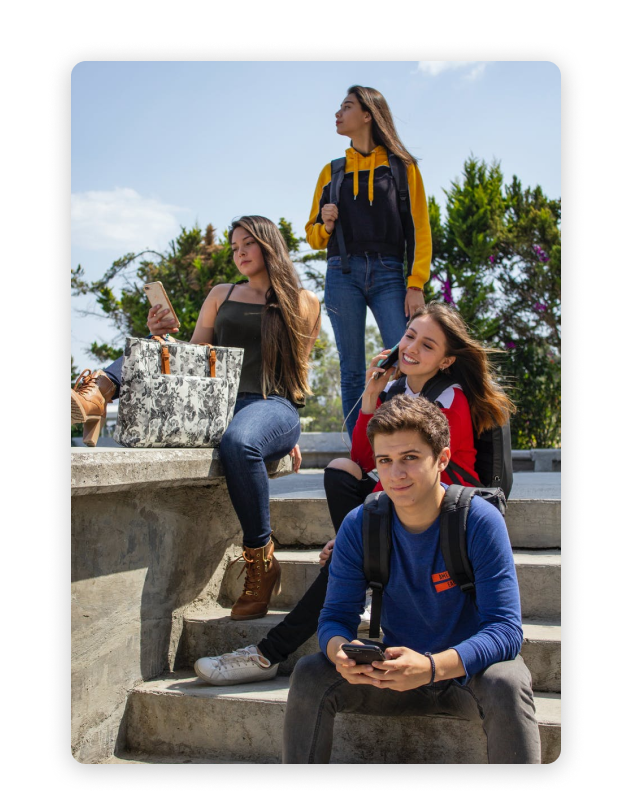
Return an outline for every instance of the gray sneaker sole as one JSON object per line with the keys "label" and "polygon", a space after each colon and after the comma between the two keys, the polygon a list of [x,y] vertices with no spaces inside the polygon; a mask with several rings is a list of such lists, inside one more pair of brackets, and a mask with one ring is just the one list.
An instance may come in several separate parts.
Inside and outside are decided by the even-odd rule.
{"label": "gray sneaker sole", "polygon": [[240,675],[237,679],[221,678],[211,678],[202,673],[197,667],[195,662],[194,670],[198,677],[209,684],[219,687],[264,681],[277,677],[278,664],[271,666],[265,670],[257,668]]}

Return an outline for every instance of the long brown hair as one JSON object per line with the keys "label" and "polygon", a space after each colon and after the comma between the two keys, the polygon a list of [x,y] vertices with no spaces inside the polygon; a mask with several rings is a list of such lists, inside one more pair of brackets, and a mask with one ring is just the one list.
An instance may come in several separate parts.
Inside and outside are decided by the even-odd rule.
{"label": "long brown hair", "polygon": [[372,136],[376,145],[381,145],[399,157],[406,165],[417,164],[417,159],[409,153],[403,144],[396,130],[390,109],[383,95],[374,88],[356,85],[348,88],[347,95],[354,94],[357,98],[363,110],[370,113],[372,118]]}
{"label": "long brown hair", "polygon": [[445,370],[445,374],[451,374],[456,382],[461,383],[469,403],[473,427],[478,435],[495,425],[503,425],[517,409],[495,379],[495,370],[489,358],[492,353],[501,353],[502,350],[485,347],[470,335],[467,325],[454,307],[437,301],[431,301],[413,313],[408,323],[409,325],[418,317],[428,315],[438,324],[445,336],[447,345],[446,356],[456,356],[453,364]]}
{"label": "long brown hair", "polygon": [[269,219],[255,214],[238,218],[229,226],[228,240],[231,244],[234,230],[239,227],[245,228],[259,244],[270,282],[262,317],[262,390],[265,398],[272,391],[298,403],[312,392],[308,384],[308,344],[310,333],[301,302],[301,284],[291,259],[284,239],[277,226]]}

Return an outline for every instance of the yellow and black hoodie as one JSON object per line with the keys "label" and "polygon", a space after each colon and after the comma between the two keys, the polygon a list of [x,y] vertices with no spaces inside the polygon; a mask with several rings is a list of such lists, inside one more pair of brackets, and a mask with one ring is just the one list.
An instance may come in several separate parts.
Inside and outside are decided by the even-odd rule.
{"label": "yellow and black hoodie", "polygon": [[[399,210],[396,185],[390,169],[386,147],[378,145],[369,155],[362,155],[351,147],[346,150],[345,177],[340,189],[338,206],[347,252],[351,254],[370,252],[396,256],[402,261],[405,251],[405,232],[414,236],[407,247],[407,285],[422,288],[429,279],[432,244],[427,202],[420,172],[414,163],[407,167],[410,213],[406,232]],[[323,168],[318,180],[309,219],[305,227],[308,243],[315,249],[326,249],[329,257],[339,255],[336,233],[328,234],[321,218],[321,207],[330,202],[331,163]]]}

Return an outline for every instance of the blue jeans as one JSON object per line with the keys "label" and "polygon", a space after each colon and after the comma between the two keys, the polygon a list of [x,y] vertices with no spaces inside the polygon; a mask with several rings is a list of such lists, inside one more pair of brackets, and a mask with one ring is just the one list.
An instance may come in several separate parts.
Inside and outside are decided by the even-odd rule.
{"label": "blue jeans", "polygon": [[118,359],[108,366],[103,371],[117,387],[115,394],[113,395],[113,399],[118,398],[122,379],[122,369],[124,358],[123,354]]}
{"label": "blue jeans", "polygon": [[[234,416],[221,440],[219,455],[225,474],[231,501],[242,527],[244,545],[255,548],[264,546],[270,540],[271,532],[269,504],[269,481],[265,462],[278,460],[292,450],[298,441],[301,432],[298,409],[287,399],[271,394],[265,401],[260,394],[240,393],[236,400]],[[117,386],[116,398],[121,383],[123,356],[103,370]]]}
{"label": "blue jeans", "polygon": [[260,394],[241,394],[237,398],[234,416],[222,438],[219,453],[226,477],[230,498],[243,530],[243,545],[254,548],[262,547],[269,542],[271,533],[269,502],[269,480],[265,463],[279,459],[292,450],[298,441],[301,432],[298,411],[294,405],[285,398],[273,395],[264,400]]}
{"label": "blue jeans", "polygon": [[332,326],[339,355],[343,414],[346,420],[348,432],[351,437],[358,415],[358,404],[364,388],[366,363],[365,344],[366,310],[368,306],[373,313],[386,349],[390,348],[399,342],[406,328],[407,321],[404,311],[406,288],[402,261],[394,257],[378,254],[367,253],[349,256],[351,274],[342,274],[340,256],[328,258],[325,294],[325,304]]}

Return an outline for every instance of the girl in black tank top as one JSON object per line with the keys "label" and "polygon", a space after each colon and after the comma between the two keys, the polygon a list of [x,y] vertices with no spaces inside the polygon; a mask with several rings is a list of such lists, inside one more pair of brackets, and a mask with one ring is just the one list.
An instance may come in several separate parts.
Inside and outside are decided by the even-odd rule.
{"label": "girl in black tank top", "polygon": [[244,353],[239,390],[233,419],[223,436],[219,452],[231,499],[243,531],[243,560],[246,574],[243,592],[232,608],[232,619],[260,618],[266,614],[271,593],[280,583],[280,566],[274,555],[274,543],[270,522],[267,462],[277,460],[290,453],[297,471],[301,460],[298,444],[300,426],[297,408],[310,392],[307,382],[307,360],[319,328],[320,305],[314,295],[302,289],[284,241],[276,225],[265,218],[252,215],[233,222],[228,233],[235,263],[246,282],[214,287],[202,309],[191,341],[243,348]]}

